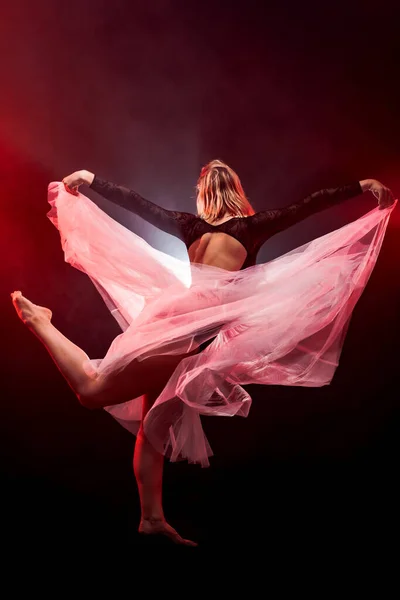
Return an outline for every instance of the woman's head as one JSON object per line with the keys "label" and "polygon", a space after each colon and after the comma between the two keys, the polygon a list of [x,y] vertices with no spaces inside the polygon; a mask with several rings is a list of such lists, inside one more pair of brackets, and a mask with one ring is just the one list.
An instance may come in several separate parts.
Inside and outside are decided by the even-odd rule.
{"label": "woman's head", "polygon": [[251,215],[255,212],[247,199],[238,176],[230,167],[220,160],[213,160],[202,168],[197,184],[197,211],[199,216],[204,219],[211,222],[218,220],[229,214],[235,217],[243,217]]}

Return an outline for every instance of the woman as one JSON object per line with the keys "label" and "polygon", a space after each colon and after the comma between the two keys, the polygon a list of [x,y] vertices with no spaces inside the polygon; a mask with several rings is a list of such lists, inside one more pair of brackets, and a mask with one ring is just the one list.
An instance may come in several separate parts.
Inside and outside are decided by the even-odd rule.
{"label": "woman", "polygon": [[[139,532],[164,534],[178,544],[196,545],[178,534],[164,519],[161,492],[164,454],[206,465],[211,451],[200,424],[200,414],[247,416],[251,399],[240,385],[251,383],[316,386],[329,383],[336,368],[350,316],[374,266],[394,203],[392,191],[372,178],[337,188],[321,190],[286,208],[254,213],[236,173],[222,161],[212,161],[202,169],[197,186],[197,215],[162,209],[131,190],[105,181],[84,169],[49,185],[50,219],[59,228],[66,260],[89,275],[123,330],[102,360],[92,360],[51,324],[51,310],[32,304],[17,291],[11,295],[19,317],[42,342],[83,406],[91,409],[104,407],[124,426],[137,435],[134,456],[134,467],[142,508]],[[258,250],[268,238],[312,214],[369,190],[378,198],[379,208],[350,224],[264,265],[255,265]],[[83,184],[185,242],[190,265],[152,249],[146,242],[111,219],[77,190]]]}

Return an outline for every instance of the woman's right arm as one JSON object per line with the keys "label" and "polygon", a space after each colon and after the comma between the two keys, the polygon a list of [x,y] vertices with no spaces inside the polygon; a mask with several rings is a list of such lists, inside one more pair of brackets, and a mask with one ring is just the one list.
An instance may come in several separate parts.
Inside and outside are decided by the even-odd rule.
{"label": "woman's right arm", "polygon": [[75,172],[62,180],[67,190],[72,193],[76,193],[79,186],[84,184],[89,186],[100,195],[112,202],[136,214],[156,227],[183,240],[182,227],[182,223],[190,214],[165,209],[150,201],[145,199],[136,192],[130,189],[102,179],[87,170],[82,170]]}

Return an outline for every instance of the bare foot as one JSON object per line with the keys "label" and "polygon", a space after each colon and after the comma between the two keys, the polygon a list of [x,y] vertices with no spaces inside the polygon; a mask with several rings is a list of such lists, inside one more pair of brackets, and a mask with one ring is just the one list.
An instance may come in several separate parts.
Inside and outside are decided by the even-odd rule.
{"label": "bare foot", "polygon": [[38,306],[34,304],[22,295],[21,291],[16,291],[11,294],[11,296],[14,306],[19,317],[25,325],[34,330],[42,323],[50,322],[53,313],[47,308]]}
{"label": "bare foot", "polygon": [[146,535],[161,535],[165,536],[170,539],[176,544],[184,545],[194,547],[196,547],[198,544],[190,540],[185,539],[180,536],[177,531],[164,520],[158,519],[151,519],[147,520],[143,519],[142,520],[139,526],[139,533]]}

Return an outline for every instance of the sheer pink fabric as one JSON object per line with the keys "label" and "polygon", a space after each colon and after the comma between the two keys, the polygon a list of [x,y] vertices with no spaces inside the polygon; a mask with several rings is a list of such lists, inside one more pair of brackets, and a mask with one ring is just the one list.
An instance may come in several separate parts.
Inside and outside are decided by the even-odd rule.
{"label": "sheer pink fabric", "polygon": [[[66,192],[62,183],[54,182],[49,185],[50,220],[59,230],[66,261],[90,276],[123,331],[112,343],[105,357],[86,361],[83,367],[92,378],[102,377],[122,369],[133,359],[143,360],[152,355],[186,353],[217,334],[213,342],[201,353],[183,358],[143,422],[145,434],[157,450],[176,460],[183,458],[206,466],[212,453],[201,426],[200,415],[225,416],[248,415],[252,399],[242,386],[250,383],[298,386],[321,386],[329,384],[337,367],[352,311],[366,285],[377,259],[393,207],[381,210],[377,208],[348,225],[316,239],[268,263],[233,272],[210,266],[181,261],[153,248],[140,237],[113,220],[82,194],[74,196]],[[132,433],[137,433],[141,417],[141,397],[105,409]]]}

